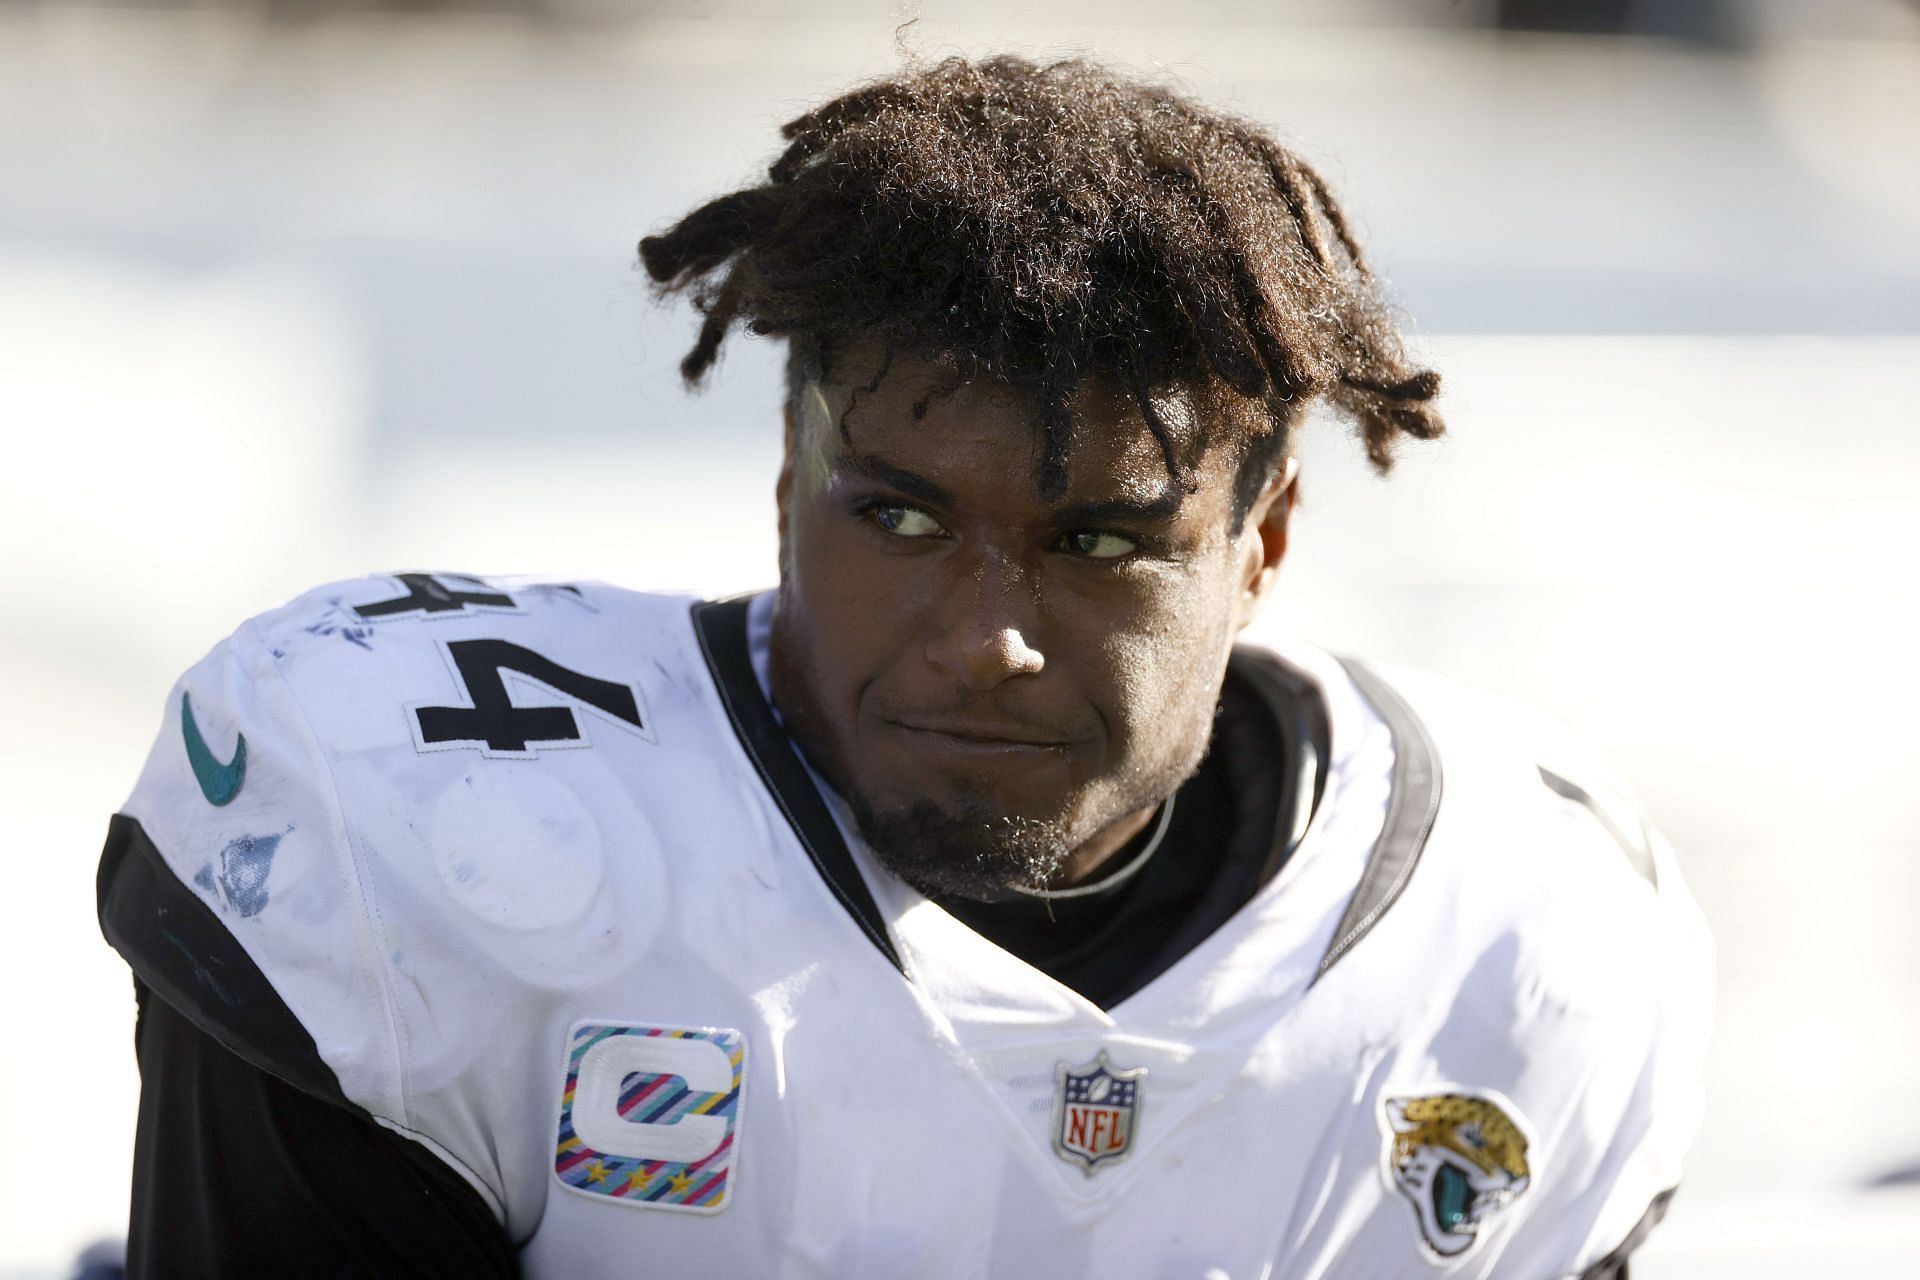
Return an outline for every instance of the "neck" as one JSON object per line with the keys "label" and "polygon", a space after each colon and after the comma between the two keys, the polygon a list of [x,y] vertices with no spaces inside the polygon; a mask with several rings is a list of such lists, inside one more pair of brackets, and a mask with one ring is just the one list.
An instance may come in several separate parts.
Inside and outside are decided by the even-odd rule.
{"label": "neck", "polygon": [[1070,854],[1057,874],[1044,887],[1050,889],[1068,889],[1094,880],[1117,867],[1116,859],[1128,845],[1138,837],[1158,815],[1162,804],[1157,803],[1120,818],[1099,831]]}

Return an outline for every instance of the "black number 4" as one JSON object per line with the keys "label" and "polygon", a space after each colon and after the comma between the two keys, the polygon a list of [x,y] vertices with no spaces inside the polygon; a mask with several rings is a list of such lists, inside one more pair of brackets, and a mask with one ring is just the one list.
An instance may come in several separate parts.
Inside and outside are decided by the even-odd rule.
{"label": "black number 4", "polygon": [[373,621],[413,615],[438,615],[464,612],[469,609],[514,610],[517,604],[512,597],[494,589],[482,579],[456,574],[400,573],[393,575],[406,590],[406,595],[353,607],[353,613],[362,620]]}
{"label": "black number 4", "polygon": [[410,709],[422,751],[475,746],[489,755],[528,756],[538,747],[588,746],[587,736],[570,706],[516,706],[511,700],[505,679],[508,672],[650,739],[637,692],[633,687],[572,671],[525,647],[495,638],[449,642],[445,647],[472,706],[416,705]]}

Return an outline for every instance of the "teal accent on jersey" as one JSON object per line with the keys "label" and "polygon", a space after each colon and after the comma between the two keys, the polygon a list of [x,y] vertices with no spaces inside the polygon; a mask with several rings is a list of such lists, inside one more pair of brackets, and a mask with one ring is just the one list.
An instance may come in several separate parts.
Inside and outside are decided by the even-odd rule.
{"label": "teal accent on jersey", "polygon": [[1435,1205],[1435,1217],[1445,1230],[1454,1231],[1468,1218],[1472,1191],[1468,1178],[1456,1168],[1443,1163],[1439,1168],[1434,1187]]}
{"label": "teal accent on jersey", "polygon": [[246,741],[243,734],[238,735],[233,758],[224,764],[216,758],[202,736],[194,717],[189,694],[183,692],[181,706],[182,733],[188,758],[201,791],[207,801],[216,806],[223,806],[231,802],[239,793],[244,782],[246,767]]}

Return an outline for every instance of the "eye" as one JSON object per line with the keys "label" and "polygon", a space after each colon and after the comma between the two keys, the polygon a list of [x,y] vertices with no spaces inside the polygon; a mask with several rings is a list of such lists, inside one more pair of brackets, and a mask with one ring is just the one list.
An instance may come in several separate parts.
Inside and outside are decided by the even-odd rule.
{"label": "eye", "polygon": [[1114,533],[1086,530],[1067,534],[1063,541],[1064,545],[1076,554],[1090,559],[1111,560],[1125,557],[1138,549],[1138,544],[1130,539]]}
{"label": "eye", "polygon": [[918,539],[942,536],[946,531],[933,517],[918,509],[904,505],[882,504],[871,507],[867,513],[869,519],[883,530],[898,537]]}

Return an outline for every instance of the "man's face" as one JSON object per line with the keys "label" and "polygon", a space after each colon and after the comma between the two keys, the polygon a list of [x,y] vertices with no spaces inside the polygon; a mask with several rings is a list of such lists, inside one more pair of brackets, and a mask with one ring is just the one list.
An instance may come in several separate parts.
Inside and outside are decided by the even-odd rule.
{"label": "man's face", "polygon": [[[897,353],[870,391],[877,351],[843,359],[839,382],[805,390],[792,417],[780,486],[782,573],[771,655],[776,704],[813,764],[854,808],[865,838],[896,872],[926,891],[989,898],[1013,885],[1058,887],[1083,877],[1145,824],[1155,806],[1191,774],[1205,751],[1227,654],[1284,548],[1285,499],[1275,486],[1243,521],[1230,522],[1235,451],[1218,446],[1201,457],[1192,494],[1171,483],[1161,452],[1129,397],[1091,393],[1078,400],[1064,494],[1040,496],[1035,404],[982,379],[957,385],[944,367]],[[1204,411],[1189,403],[1168,405],[1175,421]]]}

